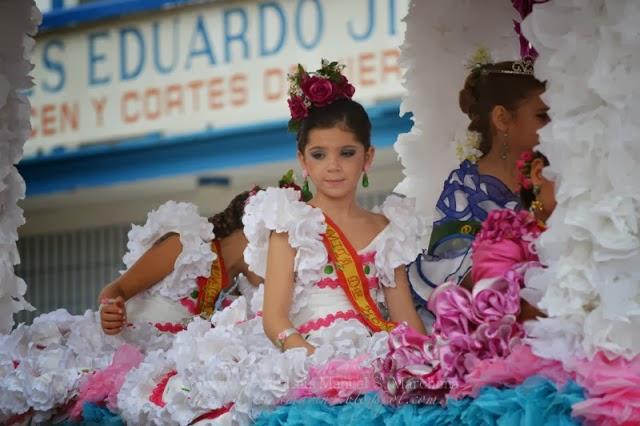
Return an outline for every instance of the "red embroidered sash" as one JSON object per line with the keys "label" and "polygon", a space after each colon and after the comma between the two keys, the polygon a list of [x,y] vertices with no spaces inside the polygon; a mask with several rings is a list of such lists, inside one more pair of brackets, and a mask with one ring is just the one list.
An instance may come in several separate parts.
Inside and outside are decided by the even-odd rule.
{"label": "red embroidered sash", "polygon": [[211,272],[203,287],[199,289],[197,303],[199,314],[208,318],[212,316],[217,299],[223,288],[227,287],[229,279],[225,269],[224,262],[221,253],[220,242],[214,239],[211,244],[211,248],[216,257],[211,266]]}
{"label": "red embroidered sash", "polygon": [[363,266],[356,251],[342,232],[330,218],[325,215],[327,228],[323,241],[327,249],[330,259],[335,265],[340,284],[355,309],[360,313],[371,330],[376,331],[389,331],[395,328],[396,324],[386,321],[383,317],[377,305],[372,299],[368,288]]}

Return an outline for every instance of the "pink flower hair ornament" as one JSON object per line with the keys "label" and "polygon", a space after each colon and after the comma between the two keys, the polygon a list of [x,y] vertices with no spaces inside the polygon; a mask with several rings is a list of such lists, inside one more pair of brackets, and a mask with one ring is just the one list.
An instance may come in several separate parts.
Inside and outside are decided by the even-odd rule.
{"label": "pink flower hair ornament", "polygon": [[542,154],[536,151],[529,150],[521,153],[519,160],[515,163],[518,170],[518,191],[519,193],[522,189],[529,190],[533,188],[533,184],[531,180],[531,166],[533,161],[538,158],[542,158]]}
{"label": "pink flower hair ornament", "polygon": [[288,126],[289,131],[297,132],[301,123],[309,114],[312,109],[324,107],[340,99],[351,99],[355,92],[355,88],[342,73],[346,65],[322,59],[321,68],[314,72],[308,72],[299,64],[295,73],[288,75],[290,86],[288,104],[291,116]]}

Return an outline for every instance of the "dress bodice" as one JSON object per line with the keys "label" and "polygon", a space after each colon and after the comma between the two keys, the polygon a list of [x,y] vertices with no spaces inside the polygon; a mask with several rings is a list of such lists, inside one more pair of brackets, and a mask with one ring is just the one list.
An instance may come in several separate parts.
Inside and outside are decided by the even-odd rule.
{"label": "dress bodice", "polygon": [[[311,286],[303,287],[299,297],[308,301],[302,305],[299,311],[293,313],[291,320],[296,328],[303,334],[308,334],[319,329],[330,325],[337,320],[355,319],[363,322],[361,315],[355,309],[341,286],[340,279],[336,272],[336,265],[329,260],[323,269],[323,277]],[[376,252],[371,250],[381,234],[378,235],[366,248],[360,251],[358,255],[367,281],[366,287],[372,300],[376,302],[383,316],[387,310],[383,290],[380,286],[375,263]]]}
{"label": "dress bodice", "polygon": [[[268,237],[272,231],[287,232],[290,245],[296,250],[294,269],[295,275],[294,296],[289,319],[303,332],[310,332],[330,325],[338,319],[361,319],[341,286],[336,270],[336,265],[331,262],[322,239],[326,229],[326,220],[321,210],[299,201],[299,193],[292,189],[269,188],[252,198],[245,210],[244,225],[249,243],[245,252],[245,258],[250,268],[256,273],[263,276],[266,272],[266,260],[268,248]],[[422,219],[414,213],[412,201],[391,195],[377,211],[387,217],[389,223],[369,244],[358,253],[366,279],[366,285],[372,300],[376,302],[384,315],[386,310],[383,288],[395,286],[395,268],[410,262],[420,250],[419,241],[426,231]]]}
{"label": "dress bodice", "polygon": [[428,250],[420,254],[407,270],[415,301],[420,306],[424,306],[433,290],[439,285],[448,281],[460,282],[470,270],[471,263],[470,250],[472,242],[482,223],[490,212],[497,209],[506,209],[517,210],[521,207],[517,196],[501,181],[493,176],[481,174],[477,166],[466,159],[456,170],[452,171],[445,183],[435,209],[435,218]]}

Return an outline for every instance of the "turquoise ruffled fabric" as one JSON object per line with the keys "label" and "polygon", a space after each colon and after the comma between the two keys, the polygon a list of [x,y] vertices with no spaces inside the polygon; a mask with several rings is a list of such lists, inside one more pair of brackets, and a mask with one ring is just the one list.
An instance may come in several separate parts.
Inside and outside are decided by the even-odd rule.
{"label": "turquoise ruffled fabric", "polygon": [[80,422],[74,422],[68,421],[62,424],[66,426],[86,425],[91,426],[124,426],[125,424],[120,416],[112,412],[105,407],[92,403],[87,402],[83,406],[83,412],[82,410],[83,420]]}
{"label": "turquoise ruffled fabric", "polygon": [[511,426],[565,426],[582,425],[581,419],[571,417],[571,407],[584,399],[583,389],[574,382],[569,382],[563,389],[557,389],[553,383],[541,377],[533,377],[514,388],[504,388],[488,387],[483,389],[476,399],[448,400],[446,406],[432,405],[405,405],[393,407],[383,405],[375,394],[368,394],[352,402],[332,406],[319,399],[305,399],[279,407],[273,411],[261,414],[256,421],[256,425],[265,426],[299,425],[310,426],[363,424],[385,426],[399,426],[420,424],[438,426],[457,425],[480,426],[484,425]]}

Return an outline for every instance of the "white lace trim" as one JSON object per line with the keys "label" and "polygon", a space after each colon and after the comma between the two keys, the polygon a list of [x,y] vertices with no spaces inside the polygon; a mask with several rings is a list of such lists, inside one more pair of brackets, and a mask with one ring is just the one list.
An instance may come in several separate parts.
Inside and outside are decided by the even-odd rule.
{"label": "white lace trim", "polygon": [[167,201],[156,210],[150,211],[146,222],[143,226],[133,225],[128,235],[129,241],[127,245],[128,251],[122,260],[128,269],[160,238],[168,233],[174,232],[179,234],[183,250],[176,260],[173,271],[161,281],[147,290],[151,294],[159,294],[174,300],[178,300],[186,296],[197,287],[195,280],[198,276],[209,276],[211,264],[215,258],[215,254],[211,251],[210,244],[214,237],[213,226],[207,219],[200,216],[197,208],[194,204],[181,202]]}
{"label": "white lace trim", "polygon": [[395,287],[395,270],[398,266],[407,265],[414,261],[423,248],[424,240],[427,230],[424,219],[416,213],[414,199],[400,197],[396,195],[390,195],[384,202],[379,210],[390,222],[388,226],[376,240],[375,248],[376,254],[375,263],[381,285],[389,287]]}

